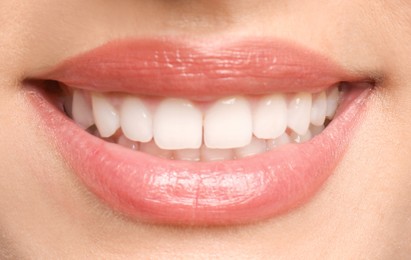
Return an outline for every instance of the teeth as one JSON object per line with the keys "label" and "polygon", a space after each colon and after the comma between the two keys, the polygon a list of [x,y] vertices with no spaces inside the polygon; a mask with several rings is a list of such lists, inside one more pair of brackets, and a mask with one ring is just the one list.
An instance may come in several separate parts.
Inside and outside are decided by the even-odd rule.
{"label": "teeth", "polygon": [[94,118],[96,126],[100,133],[101,137],[109,137],[113,135],[117,130],[120,126],[120,121],[118,113],[113,105],[109,101],[106,97],[100,94],[92,94],[92,103]]}
{"label": "teeth", "polygon": [[242,158],[246,157],[251,156],[265,152],[267,148],[266,141],[261,139],[258,139],[254,137],[249,145],[246,146],[241,148],[236,149],[235,152],[237,158]]}
{"label": "teeth", "polygon": [[136,142],[134,142],[123,135],[122,136],[121,135],[116,143],[124,147],[128,148],[132,150],[138,150],[139,148],[139,144]]}
{"label": "teeth", "polygon": [[140,151],[148,154],[163,158],[167,159],[171,159],[172,157],[172,151],[170,150],[165,150],[158,147],[154,141],[151,141],[147,143],[141,143],[140,146]]}
{"label": "teeth", "polygon": [[311,114],[312,98],[311,94],[307,93],[298,93],[292,98],[289,104],[288,111],[288,126],[298,134],[304,136],[308,129],[310,124]]}
{"label": "teeth", "polygon": [[327,92],[327,110],[326,114],[327,118],[332,119],[334,116],[336,112],[338,106],[339,100],[339,92],[338,88],[335,87],[333,88]]}
{"label": "teeth", "polygon": [[308,130],[305,135],[299,135],[295,133],[294,132],[291,136],[291,139],[296,143],[303,143],[309,141],[312,137],[312,133]]}
{"label": "teeth", "polygon": [[93,125],[94,125],[94,120],[93,115],[92,108],[89,102],[88,103],[85,97],[81,91],[75,90],[73,94],[72,109],[72,116],[75,122],[79,125],[84,129],[86,129]]}
{"label": "teeth", "polygon": [[202,114],[190,101],[181,99],[166,99],[161,102],[154,116],[154,138],[156,143],[160,148],[169,150],[186,149],[197,149],[201,147],[202,141]]}
{"label": "teeth", "polygon": [[267,149],[270,150],[271,150],[277,147],[288,144],[292,142],[291,138],[288,136],[289,135],[285,133],[279,137],[275,139],[267,140]]}
{"label": "teeth", "polygon": [[209,148],[214,148],[225,149],[242,147],[247,145],[250,143],[252,136],[252,118],[250,106],[247,100],[241,97],[232,97],[224,99],[218,101],[206,112],[204,122],[204,137],[205,145]]}
{"label": "teeth", "polygon": [[313,136],[320,135],[318,134],[322,133],[325,128],[324,125],[318,126],[314,126],[314,125],[310,127],[310,131]]}
{"label": "teeth", "polygon": [[201,160],[204,161],[220,161],[233,160],[235,155],[234,154],[234,150],[230,149],[215,149],[207,148],[206,146],[202,146],[201,151]]}
{"label": "teeth", "polygon": [[311,124],[315,125],[316,126],[320,126],[324,124],[326,118],[327,106],[327,98],[325,92],[320,92],[322,93],[316,94],[314,95],[312,104],[311,115]]}
{"label": "teeth", "polygon": [[150,112],[144,104],[139,98],[127,97],[122,104],[121,109],[121,127],[124,134],[128,139],[135,141],[145,142],[149,142],[153,136],[152,123],[152,117]]}
{"label": "teeth", "polygon": [[287,104],[286,99],[282,94],[273,95],[264,97],[260,100],[255,111],[254,110],[253,121],[254,135],[261,139],[274,139],[282,135],[285,131],[287,127]]}
{"label": "teeth", "polygon": [[165,98],[161,100],[155,98],[146,100],[138,97],[117,95],[109,96],[98,93],[91,93],[91,104],[86,95],[82,90],[74,90],[72,98],[65,98],[65,105],[68,115],[72,115],[74,121],[80,126],[96,136],[130,149],[169,159],[197,162],[202,161],[210,161],[233,160],[255,155],[291,143],[302,143],[310,140],[315,136],[323,132],[326,123],[334,117],[339,103],[340,91],[336,88],[314,94],[307,93],[285,94],[275,94],[258,97],[245,98],[241,96],[227,97],[210,104],[199,103],[195,104],[188,100],[177,98]]}
{"label": "teeth", "polygon": [[174,152],[174,159],[178,160],[191,161],[195,161],[193,162],[200,161],[201,154],[200,156],[200,149],[187,149],[183,150],[178,150]]}

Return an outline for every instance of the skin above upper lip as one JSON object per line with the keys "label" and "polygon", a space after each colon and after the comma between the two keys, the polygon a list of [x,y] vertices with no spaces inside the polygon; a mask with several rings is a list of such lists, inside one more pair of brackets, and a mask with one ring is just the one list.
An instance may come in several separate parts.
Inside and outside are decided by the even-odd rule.
{"label": "skin above upper lip", "polygon": [[[179,161],[170,161],[127,149],[92,136],[78,127],[54,106],[49,103],[39,91],[32,91],[30,97],[41,116],[47,132],[56,137],[58,148],[73,170],[89,189],[114,209],[138,220],[166,224],[213,225],[247,223],[272,217],[300,205],[311,197],[331,174],[344,154],[351,136],[364,110],[369,91],[365,89],[355,89],[348,93],[335,118],[322,134],[303,144],[290,144],[260,155],[233,161],[191,163]],[[243,41],[206,47],[213,44],[192,44],[165,39],[159,40],[132,40],[113,42],[65,61],[52,70],[32,78],[55,80],[68,86],[101,92],[122,92],[148,95],[179,96],[194,99],[212,98],[235,94],[258,94],[276,92],[315,92],[324,90],[340,82],[366,80],[342,69],[330,59],[299,46],[279,40],[265,40]]]}

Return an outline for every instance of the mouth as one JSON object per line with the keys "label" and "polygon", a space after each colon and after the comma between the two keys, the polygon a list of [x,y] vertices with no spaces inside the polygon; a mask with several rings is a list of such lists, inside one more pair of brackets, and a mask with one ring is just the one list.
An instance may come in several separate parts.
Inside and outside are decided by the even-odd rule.
{"label": "mouth", "polygon": [[220,225],[249,223],[273,217],[297,207],[309,201],[332,173],[342,158],[361,116],[365,110],[366,100],[375,84],[371,78],[346,71],[329,59],[303,47],[277,40],[265,40],[224,43],[189,43],[162,39],[158,40],[138,40],[113,42],[65,61],[49,71],[29,77],[26,84],[32,104],[40,114],[47,133],[54,136],[59,150],[74,172],[92,192],[113,209],[131,218],[152,223],[187,225]]}

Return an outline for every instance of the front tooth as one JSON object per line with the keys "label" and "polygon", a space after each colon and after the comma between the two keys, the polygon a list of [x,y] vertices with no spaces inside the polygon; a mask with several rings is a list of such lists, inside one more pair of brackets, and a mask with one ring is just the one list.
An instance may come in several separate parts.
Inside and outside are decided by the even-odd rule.
{"label": "front tooth", "polygon": [[202,143],[202,114],[190,101],[182,99],[174,99],[170,98],[161,102],[155,114],[153,122],[154,138],[156,143],[160,148],[169,150],[190,149],[199,149]]}
{"label": "front tooth", "polygon": [[139,148],[139,146],[137,142],[134,142],[123,135],[122,136],[121,135],[117,141],[117,145],[118,144],[124,147],[128,148],[132,150],[138,150]]}
{"label": "front tooth", "polygon": [[286,99],[283,95],[277,94],[275,95],[267,96],[262,98],[259,102],[253,116],[253,127],[255,136],[261,139],[274,139],[282,135],[285,131],[287,127],[287,106]]}
{"label": "front tooth", "polygon": [[100,94],[92,94],[92,103],[94,119],[101,136],[103,138],[112,136],[117,130],[120,126],[120,119],[118,113],[115,108],[104,95]]}
{"label": "front tooth", "polygon": [[291,140],[290,136],[286,133],[285,133],[279,137],[275,139],[271,139],[266,141],[267,143],[267,149],[270,150],[271,150],[277,147],[291,143],[292,140]]}
{"label": "front tooth", "polygon": [[335,87],[330,90],[330,91],[327,92],[327,110],[326,114],[327,118],[332,119],[334,116],[336,112],[338,106],[339,100],[339,91],[337,87]]}
{"label": "front tooth", "polygon": [[289,104],[288,111],[288,126],[298,134],[303,135],[307,132],[310,124],[311,114],[312,98],[311,94],[302,92],[295,95],[292,99]]}
{"label": "front tooth", "polygon": [[326,116],[327,108],[327,98],[325,92],[321,92],[321,93],[314,95],[312,104],[311,113],[311,123],[316,126],[320,126],[324,124]]}
{"label": "front tooth", "polygon": [[234,150],[232,149],[215,149],[209,148],[205,146],[202,146],[201,151],[201,160],[204,161],[222,161],[233,160],[235,155],[234,154]]}
{"label": "front tooth", "polygon": [[93,125],[94,125],[94,121],[92,109],[91,105],[86,99],[82,92],[78,90],[74,90],[72,104],[72,116],[75,122],[79,125],[84,129],[86,129]]}
{"label": "front tooth", "polygon": [[121,127],[124,134],[128,139],[135,141],[144,142],[148,142],[152,139],[153,135],[152,124],[152,117],[150,112],[144,104],[139,98],[131,97],[127,97],[123,102],[121,108]]}
{"label": "front tooth", "polygon": [[265,140],[260,139],[253,137],[253,138],[250,144],[244,147],[236,149],[235,152],[237,158],[243,158],[249,156],[251,156],[265,152],[267,147],[266,142]]}
{"label": "front tooth", "polygon": [[172,151],[170,150],[165,150],[158,147],[154,141],[151,141],[147,143],[140,143],[140,147],[139,148],[141,152],[149,154],[154,156],[163,158],[167,159],[171,159],[172,157]]}
{"label": "front tooth", "polygon": [[200,149],[186,149],[182,150],[178,150],[174,151],[174,159],[178,160],[189,161],[200,161]]}
{"label": "front tooth", "polygon": [[209,148],[225,149],[242,147],[247,145],[251,142],[252,134],[252,118],[250,106],[247,100],[241,97],[230,97],[217,101],[206,113],[204,121],[204,137],[205,145]]}

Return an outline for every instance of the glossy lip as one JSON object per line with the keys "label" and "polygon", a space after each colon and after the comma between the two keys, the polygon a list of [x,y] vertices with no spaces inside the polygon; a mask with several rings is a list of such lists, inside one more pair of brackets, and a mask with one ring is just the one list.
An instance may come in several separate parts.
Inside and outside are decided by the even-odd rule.
{"label": "glossy lip", "polygon": [[298,92],[302,91],[319,92],[343,80],[352,82],[365,80],[361,77],[345,71],[331,60],[323,56],[295,44],[279,40],[256,39],[231,42],[208,41],[204,42],[184,42],[169,38],[161,39],[122,41],[115,41],[63,62],[56,68],[39,76],[43,79],[57,80],[71,87],[101,92],[120,92],[149,95],[184,97],[194,100],[214,99],[223,96],[238,94],[262,94],[276,92]]}
{"label": "glossy lip", "polygon": [[[47,133],[54,135],[58,148],[73,170],[89,189],[114,209],[139,220],[155,223],[191,225],[219,225],[247,223],[272,217],[300,205],[314,194],[331,174],[343,155],[355,127],[364,110],[369,91],[355,90],[349,94],[336,117],[323,133],[304,144],[288,145],[260,155],[235,161],[194,163],[166,160],[126,149],[115,144],[108,143],[83,131],[51,104],[37,91],[31,91],[31,101],[41,116]],[[223,51],[211,52],[218,49],[197,50],[175,41],[148,41],[143,40],[111,43],[64,62],[51,72],[42,74],[41,79],[53,79],[74,87],[98,91],[113,91],[191,97],[201,99],[201,93],[208,93],[210,88],[218,90],[207,97],[238,93],[262,93],[288,90],[286,92],[308,91],[312,92],[324,89],[340,81],[359,80],[356,76],[350,76],[334,63],[320,55],[295,45],[278,41],[248,41],[226,47],[237,46],[239,52],[232,56]],[[183,64],[193,58],[196,73],[182,72],[179,66],[171,66],[171,75],[166,74],[168,64]],[[256,78],[257,83],[251,88],[246,84],[261,67],[275,59],[276,63]],[[224,62],[228,62],[223,77],[209,78],[208,75],[216,75]],[[149,59],[159,59],[159,53],[165,54],[168,60],[165,64],[153,62]],[[251,57],[246,63],[244,53],[254,51],[259,52]],[[165,75],[165,81],[173,80],[171,85],[164,85],[160,75]],[[212,64],[204,62],[214,56]],[[209,71],[206,77],[201,68]],[[134,70],[144,64],[143,70]],[[284,83],[291,83],[287,88]],[[137,65],[133,65],[134,57]],[[278,47],[273,51],[272,46]],[[150,62],[144,63],[145,58]]]}

